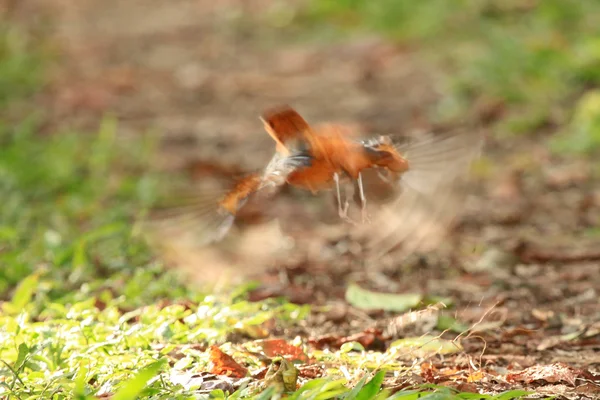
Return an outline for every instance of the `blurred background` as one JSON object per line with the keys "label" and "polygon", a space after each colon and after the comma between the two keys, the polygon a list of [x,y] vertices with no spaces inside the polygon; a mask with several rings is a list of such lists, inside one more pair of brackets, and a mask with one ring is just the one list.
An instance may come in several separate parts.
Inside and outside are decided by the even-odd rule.
{"label": "blurred background", "polygon": [[[187,1],[0,0],[0,100],[1,104],[0,197],[0,297],[8,298],[19,281],[35,272],[53,278],[38,294],[49,298],[80,297],[103,291],[125,294],[135,302],[185,293],[155,253],[141,238],[137,221],[160,192],[161,183],[186,175],[200,179],[207,174],[231,176],[263,167],[273,146],[257,118],[264,109],[284,102],[293,105],[310,121],[341,121],[355,125],[368,134],[401,133],[452,125],[465,120],[476,121],[487,139],[483,158],[473,167],[471,194],[458,223],[440,250],[401,266],[393,263],[384,269],[381,289],[431,291],[469,302],[513,288],[518,294],[501,296],[522,307],[524,299],[535,305],[580,295],[592,301],[597,293],[600,192],[598,188],[600,135],[600,3],[592,0],[435,0],[420,2],[407,0]],[[296,194],[275,209],[280,224],[293,233],[298,246],[290,252],[278,229],[250,212],[240,223],[258,226],[253,233],[241,234],[235,248],[192,256],[192,268],[251,265],[287,270],[287,294],[301,301],[343,296],[346,279],[361,279],[365,268],[350,242],[334,230],[312,224],[324,215],[302,218],[321,200]],[[270,249],[276,242],[289,252],[273,262]],[[520,278],[527,278],[532,288],[519,293]],[[576,265],[565,278],[564,263]],[[273,272],[270,280],[281,283],[280,272]]]}
{"label": "blurred background", "polygon": [[[500,392],[516,383],[497,384],[512,371],[560,361],[586,370],[550,372],[546,394],[574,390],[575,374],[585,393],[598,393],[587,371],[598,370],[600,217],[600,3],[595,0],[101,0],[0,0],[0,321],[3,388],[29,396],[91,390],[101,396],[112,393],[127,375],[168,353],[174,372],[195,374],[208,364],[207,344],[240,345],[251,339],[275,336],[353,341],[368,336],[368,346],[382,344],[380,331],[361,332],[368,326],[390,328],[400,311],[443,301],[452,308],[387,339],[446,332],[461,335],[474,326],[458,355],[440,357],[453,368],[444,379],[475,369],[479,377],[460,375],[470,391]],[[258,117],[265,109],[283,103],[292,105],[310,122],[336,121],[351,124],[367,135],[398,134],[474,125],[486,141],[482,157],[474,164],[457,221],[436,249],[401,261],[390,256],[368,261],[339,218],[331,198],[289,189],[271,202],[248,207],[229,237],[222,244],[201,249],[170,249],[146,240],[142,220],[151,206],[176,183],[230,178],[264,167],[274,148]],[[394,378],[396,388],[436,380],[429,363],[417,376]],[[162,378],[152,383],[169,399],[175,391]],[[380,304],[363,307],[370,297],[351,283],[373,291]],[[353,376],[367,365],[363,352],[354,352],[359,361]],[[406,352],[401,367],[414,365],[412,353]],[[386,312],[380,309],[398,301],[404,308]],[[344,368],[350,365],[348,347],[341,358]],[[81,358],[93,363],[87,377]]]}

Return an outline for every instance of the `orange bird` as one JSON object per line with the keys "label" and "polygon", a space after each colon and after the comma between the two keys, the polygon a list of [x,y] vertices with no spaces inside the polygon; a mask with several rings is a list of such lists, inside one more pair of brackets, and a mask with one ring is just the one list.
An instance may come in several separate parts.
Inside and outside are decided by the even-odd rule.
{"label": "orange bird", "polygon": [[237,213],[251,196],[287,184],[316,193],[335,188],[339,215],[343,220],[354,223],[347,215],[349,204],[348,200],[342,201],[340,187],[342,181],[350,180],[355,186],[356,202],[360,205],[363,224],[369,220],[366,207],[367,202],[363,182],[363,173],[367,170],[376,170],[380,177],[393,186],[400,186],[424,197],[417,202],[423,203],[435,196],[437,188],[446,187],[455,178],[461,175],[466,167],[478,153],[480,142],[469,135],[452,135],[441,138],[431,137],[403,145],[397,144],[388,135],[358,141],[347,126],[336,124],[309,125],[297,111],[287,105],[265,111],[261,117],[265,129],[275,142],[275,154],[263,171],[250,174],[238,181],[232,189],[218,195],[210,193],[189,198],[189,202],[181,207],[167,209],[158,215],[165,227],[189,228],[197,233],[198,243],[206,243],[222,239],[233,223]]}

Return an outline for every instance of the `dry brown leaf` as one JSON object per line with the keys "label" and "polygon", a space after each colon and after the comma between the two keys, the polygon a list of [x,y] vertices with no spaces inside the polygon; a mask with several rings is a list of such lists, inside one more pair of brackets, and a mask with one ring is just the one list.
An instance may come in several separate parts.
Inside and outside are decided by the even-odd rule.
{"label": "dry brown leaf", "polygon": [[298,367],[299,376],[306,379],[315,379],[324,376],[325,372],[325,368],[321,365],[312,364],[310,365],[303,365]]}
{"label": "dry brown leaf", "polygon": [[438,372],[437,368],[430,363],[426,362],[421,364],[420,369],[420,376],[427,382],[431,383],[435,383],[437,379],[435,378],[438,376]]}
{"label": "dry brown leaf", "polygon": [[592,397],[592,396],[596,396],[600,397],[600,385],[589,382],[588,382],[581,385],[577,386],[576,391],[579,395],[580,394]]}
{"label": "dry brown leaf", "polygon": [[467,376],[467,382],[471,382],[470,383],[474,382],[478,382],[482,380],[486,377],[486,373],[481,370],[477,371],[475,371]]}
{"label": "dry brown leaf", "polygon": [[530,383],[536,381],[543,381],[549,383],[565,382],[574,387],[577,378],[582,378],[591,375],[589,372],[574,368],[562,363],[556,363],[549,365],[536,365],[517,373],[507,375],[506,379],[510,382],[517,382]]}
{"label": "dry brown leaf", "polygon": [[261,347],[265,355],[269,357],[274,357],[281,356],[290,361],[298,360],[304,363],[309,363],[309,358],[300,347],[292,345],[281,339],[266,339],[254,342]]}
{"label": "dry brown leaf", "polygon": [[224,375],[232,377],[241,378],[247,376],[247,369],[239,364],[230,356],[220,350],[218,346],[213,345],[209,348],[210,354],[209,360],[210,362],[210,372],[216,375]]}
{"label": "dry brown leaf", "polygon": [[322,349],[326,348],[335,349],[340,348],[345,343],[354,342],[358,342],[366,349],[371,349],[382,348],[383,344],[383,340],[382,331],[378,329],[370,328],[362,332],[345,337],[336,335],[324,335],[317,338],[309,339],[309,344],[318,349]]}

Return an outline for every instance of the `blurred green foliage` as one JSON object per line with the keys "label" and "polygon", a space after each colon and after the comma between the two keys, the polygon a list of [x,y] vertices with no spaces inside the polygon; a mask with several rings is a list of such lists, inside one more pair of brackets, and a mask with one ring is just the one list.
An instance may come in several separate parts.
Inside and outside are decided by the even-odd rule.
{"label": "blurred green foliage", "polygon": [[550,127],[578,142],[572,149],[588,151],[600,148],[594,138],[600,135],[596,127],[577,128],[580,122],[569,123],[575,112],[577,101],[585,92],[600,85],[600,2],[593,0],[436,0],[424,1],[400,0],[312,0],[300,21],[316,26],[333,24],[346,32],[365,31],[378,32],[399,43],[413,45],[439,62],[448,75],[448,96],[440,105],[437,116],[442,118],[464,113],[478,100],[496,101],[504,105],[508,111],[498,124],[499,132],[514,133],[531,133]]}
{"label": "blurred green foliage", "polygon": [[[157,283],[156,276],[163,270],[152,264],[150,253],[142,240],[133,237],[133,229],[136,215],[151,201],[154,188],[152,178],[144,172],[151,142],[138,141],[129,147],[115,140],[115,125],[108,119],[96,136],[65,132],[58,135],[40,136],[37,132],[38,125],[33,117],[15,126],[1,126],[0,131],[0,196],[3,200],[0,204],[0,274],[0,297],[6,297],[13,286],[34,271],[38,271],[51,283],[35,293],[41,302],[73,295],[73,290],[85,284],[87,292],[111,286],[132,295],[132,300],[141,304],[146,299],[177,293],[174,277],[163,276],[168,282]],[[78,293],[85,297],[90,293]]]}
{"label": "blurred green foliage", "polygon": [[30,38],[24,32],[5,22],[0,19],[0,110],[6,108],[8,104],[32,94],[39,88],[43,81],[43,66],[47,56],[46,52],[39,46],[35,46]]}
{"label": "blurred green foliage", "polygon": [[552,142],[553,148],[556,152],[567,152],[579,154],[584,153],[591,153],[600,148],[600,90],[590,90],[581,97],[576,106],[573,117],[564,135],[559,136]]}

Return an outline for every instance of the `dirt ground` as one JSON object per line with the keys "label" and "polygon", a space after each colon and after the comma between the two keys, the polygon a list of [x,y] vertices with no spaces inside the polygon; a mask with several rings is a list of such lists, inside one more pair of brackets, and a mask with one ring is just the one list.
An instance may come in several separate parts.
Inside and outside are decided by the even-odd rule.
{"label": "dirt ground", "polygon": [[[598,237],[588,233],[600,224],[600,188],[589,163],[553,157],[545,147],[543,131],[538,137],[497,139],[484,127],[485,142],[484,157],[469,187],[470,195],[457,224],[439,250],[399,264],[365,265],[351,240],[346,237],[329,200],[289,191],[274,209],[282,230],[295,239],[295,246],[275,258],[270,250],[284,239],[275,223],[259,224],[251,217],[237,230],[237,253],[228,262],[217,251],[200,253],[192,259],[204,265],[249,262],[269,268],[262,273],[265,286],[252,294],[257,298],[280,294],[290,295],[292,301],[334,305],[335,312],[313,314],[300,334],[316,337],[327,334],[341,337],[387,323],[389,313],[362,313],[344,303],[345,288],[351,280],[371,289],[393,292],[421,292],[453,299],[456,318],[462,323],[485,325],[462,342],[466,350],[460,354],[432,359],[430,369],[422,368],[421,381],[445,382],[430,371],[481,369],[482,380],[462,383],[462,390],[475,389],[496,392],[516,387],[536,390],[542,394],[561,394],[567,398],[600,398],[600,309],[598,305],[600,245]],[[257,26],[256,18],[275,4],[271,0],[210,2],[205,0],[149,1],[34,0],[21,3],[13,11],[17,17],[30,20],[32,15],[50,16],[53,34],[63,57],[53,74],[51,85],[40,101],[51,116],[49,126],[61,123],[94,128],[103,112],[112,112],[120,119],[120,136],[152,131],[163,136],[157,168],[175,172],[218,165],[230,171],[249,171],[262,168],[273,146],[257,118],[264,108],[287,102],[301,111],[309,121],[337,120],[355,124],[368,133],[400,132],[431,127],[426,114],[444,95],[439,71],[411,50],[396,47],[376,38],[351,39],[327,45],[314,41],[300,43],[268,33],[274,28]],[[405,327],[394,335],[421,334],[429,328],[426,323]],[[246,20],[235,19],[240,11],[248,12]]]}

